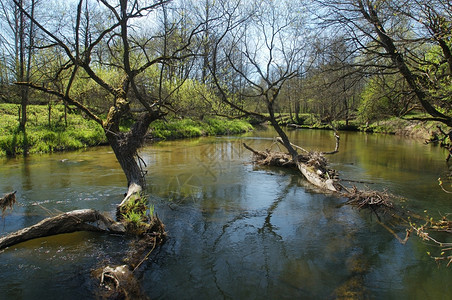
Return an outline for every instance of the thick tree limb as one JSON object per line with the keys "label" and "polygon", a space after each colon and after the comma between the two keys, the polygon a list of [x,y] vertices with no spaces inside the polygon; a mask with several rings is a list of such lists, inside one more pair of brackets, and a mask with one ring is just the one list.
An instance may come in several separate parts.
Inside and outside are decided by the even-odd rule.
{"label": "thick tree limb", "polygon": [[92,231],[101,232],[124,233],[125,229],[122,223],[117,222],[95,210],[91,209],[81,209],[61,214],[54,217],[47,218],[34,225],[9,234],[6,236],[0,238],[0,249],[2,249],[32,239],[54,235],[79,231]]}
{"label": "thick tree limb", "polygon": [[[309,153],[309,151],[299,146],[292,143],[290,143],[291,146],[306,153]],[[283,145],[284,145],[283,141],[281,137],[276,137],[276,140]]]}
{"label": "thick tree limb", "polygon": [[295,167],[299,170],[308,181],[315,186],[328,191],[337,192],[338,190],[334,185],[335,181],[333,178],[329,178],[328,170],[321,168],[317,168],[309,164],[308,156],[299,155],[295,163],[291,156],[285,153],[277,152],[263,151],[259,151],[255,150],[248,146],[249,145],[244,144],[244,147],[252,152],[255,156],[256,162],[266,165],[278,166]]}
{"label": "thick tree limb", "polygon": [[334,180],[332,179],[325,179],[320,176],[313,167],[310,166],[301,162],[297,162],[297,166],[300,171],[309,182],[318,187],[322,189],[327,190],[334,192],[338,191],[334,185],[333,186]]}

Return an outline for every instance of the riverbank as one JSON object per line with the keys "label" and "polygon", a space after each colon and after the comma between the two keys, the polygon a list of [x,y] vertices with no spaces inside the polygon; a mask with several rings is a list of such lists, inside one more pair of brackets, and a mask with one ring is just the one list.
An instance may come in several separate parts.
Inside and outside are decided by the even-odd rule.
{"label": "riverbank", "polygon": [[[389,119],[377,121],[366,124],[361,124],[354,120],[350,121],[347,125],[345,121],[335,121],[333,124],[337,130],[346,131],[360,131],[370,133],[378,133],[398,135],[408,137],[426,140],[430,139],[433,132],[438,132],[437,126],[441,127],[445,130],[446,128],[441,122],[430,121],[408,120],[394,117]],[[331,126],[328,124],[321,123],[312,118],[306,117],[305,115],[303,124],[299,125],[289,123],[284,125],[292,128],[303,129],[323,129],[332,130]],[[422,118],[427,116],[418,116]]]}
{"label": "riverbank", "polygon": [[391,118],[391,119],[379,121],[373,123],[362,127],[359,129],[365,132],[391,134],[415,138],[427,140],[431,138],[433,132],[438,132],[437,126],[441,126],[444,130],[445,127],[442,123],[433,121],[429,121],[409,120],[398,118]]}
{"label": "riverbank", "polygon": [[[44,105],[28,105],[28,119],[25,137],[19,129],[19,104],[0,104],[0,114],[2,118],[0,125],[0,157],[20,155],[24,152],[24,146],[28,143],[28,153],[43,153],[81,149],[106,144],[105,135],[100,125],[93,121],[85,119],[78,112],[69,110],[65,111],[63,105],[48,106]],[[178,119],[158,120],[151,124],[147,139],[153,141],[208,136],[238,134],[253,130],[253,126],[246,120],[229,119],[217,117],[209,117],[202,120]],[[347,124],[343,121],[335,122],[334,125],[338,130],[357,131],[376,133],[392,134],[427,140],[431,137],[433,132],[438,131],[437,127],[441,123],[430,121],[413,121],[397,118],[393,118],[364,125],[352,120]],[[310,115],[302,115],[302,125],[292,125],[288,120],[284,120],[284,125],[302,129],[332,129],[328,124],[321,124]],[[127,129],[129,125],[125,124],[123,130]]]}
{"label": "riverbank", "polygon": [[[81,149],[94,146],[103,145],[107,143],[102,127],[94,121],[85,119],[78,112],[64,109],[64,105],[49,106],[45,105],[28,105],[28,119],[25,136],[19,129],[19,104],[0,104],[0,114],[2,118],[0,125],[0,157],[20,155],[24,153],[24,149],[28,144],[28,153],[43,153]],[[153,140],[161,140],[198,137],[200,136],[238,134],[252,130],[253,126],[245,120],[232,120],[216,117],[211,117],[203,120],[177,119],[161,120],[153,122],[150,127],[148,139]],[[123,130],[127,129],[128,125],[124,124]]]}

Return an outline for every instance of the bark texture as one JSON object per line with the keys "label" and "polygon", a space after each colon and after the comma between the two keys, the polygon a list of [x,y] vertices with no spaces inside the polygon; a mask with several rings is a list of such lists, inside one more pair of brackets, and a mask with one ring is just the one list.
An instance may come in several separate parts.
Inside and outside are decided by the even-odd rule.
{"label": "bark texture", "polygon": [[5,248],[32,239],[54,235],[79,231],[93,231],[100,232],[125,233],[125,229],[123,224],[115,221],[93,209],[81,209],[61,214],[54,217],[47,218],[34,225],[12,233],[0,238],[0,249]]}

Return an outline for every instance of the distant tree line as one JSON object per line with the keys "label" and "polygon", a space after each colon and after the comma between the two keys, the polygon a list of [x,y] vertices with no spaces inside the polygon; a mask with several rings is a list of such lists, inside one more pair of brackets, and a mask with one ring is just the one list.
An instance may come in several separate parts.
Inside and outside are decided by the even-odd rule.
{"label": "distant tree line", "polygon": [[[243,107],[248,112],[267,112],[265,102],[258,101],[261,88],[269,87],[269,78],[284,77],[274,109],[279,113],[289,113],[292,122],[302,123],[301,113],[315,114],[321,121],[360,119],[364,122],[392,116],[404,116],[413,111],[425,111],[429,116],[450,126],[452,57],[451,50],[451,5],[448,0],[420,1],[396,1],[342,0],[292,1],[288,3],[275,3],[271,1],[203,0],[199,1],[128,1],[130,7],[152,5],[152,9],[133,17],[133,22],[129,25],[135,62],[147,60],[145,52],[167,58],[176,52],[180,57],[176,60],[157,61],[140,74],[135,85],[143,90],[149,90],[153,97],[164,99],[170,113],[201,118],[207,114],[235,115]],[[66,53],[53,38],[32,22],[31,17],[67,44],[79,44],[79,55],[87,49],[95,72],[110,82],[121,80],[122,53],[125,47],[109,35],[98,36],[112,23],[109,7],[115,8],[122,1],[85,1],[69,3],[37,0],[1,0],[0,67],[1,102],[20,103],[22,112],[20,126],[24,126],[27,120],[26,107],[27,103],[44,103],[61,100],[32,90],[27,86],[16,86],[13,82],[33,82],[41,86],[63,91],[68,80],[72,80],[71,93],[83,103],[99,111],[107,109],[109,93],[81,71],[71,79],[70,66],[65,57]],[[88,49],[91,42],[96,42],[96,48]],[[220,93],[219,85],[227,94]],[[94,36],[102,40],[93,41]]]}
{"label": "distant tree line", "polygon": [[[451,34],[452,7],[449,0],[422,1],[418,0],[317,0],[313,1],[229,0],[140,0],[80,0],[76,1],[0,0],[0,101],[21,104],[20,129],[26,130],[27,104],[61,101],[101,125],[117,156],[123,168],[137,171],[136,163],[130,163],[150,122],[168,115],[200,118],[212,114],[234,117],[250,116],[277,124],[279,114],[289,115],[291,122],[303,123],[303,113],[313,114],[320,122],[330,123],[336,120],[369,122],[393,116],[406,116],[415,111],[415,119],[432,119],[452,127],[451,73],[452,69]],[[126,119],[135,123],[128,132],[121,132],[120,125]],[[130,175],[129,182],[142,180]],[[276,127],[283,139],[285,134]]]}

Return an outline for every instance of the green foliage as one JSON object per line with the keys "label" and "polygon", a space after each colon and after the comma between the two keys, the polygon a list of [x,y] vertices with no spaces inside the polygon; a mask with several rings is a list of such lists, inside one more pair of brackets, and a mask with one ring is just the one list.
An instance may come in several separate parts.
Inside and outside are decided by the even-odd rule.
{"label": "green foliage", "polygon": [[235,119],[231,120],[223,118],[215,118],[211,117],[206,119],[203,121],[197,121],[190,119],[174,119],[167,122],[162,120],[155,121],[151,125],[152,130],[151,133],[152,137],[158,139],[166,139],[187,138],[211,135],[209,136],[218,135],[237,134],[246,132],[251,130],[254,128],[247,121]]}
{"label": "green foliage", "polygon": [[[432,46],[426,54],[425,58],[428,63],[420,66],[420,68],[426,76],[423,83],[435,100],[434,104],[435,104],[438,110],[447,115],[452,109],[452,99],[450,96],[452,93],[452,76],[449,70],[449,66],[445,58],[440,46]],[[452,45],[452,41],[448,40],[447,42],[450,49]]]}
{"label": "green foliage", "polygon": [[415,105],[416,98],[410,96],[404,79],[400,75],[397,74],[393,75],[387,75],[383,78],[376,76],[370,79],[361,95],[362,101],[358,108],[358,116],[362,123],[364,122],[380,120],[395,116],[400,117],[409,112]]}
{"label": "green foliage", "polygon": [[17,130],[11,135],[7,136],[0,136],[0,154],[8,156],[13,156],[21,153],[20,149],[23,149],[24,137],[23,133],[18,133]]}
{"label": "green foliage", "polygon": [[[219,101],[211,90],[205,85],[195,80],[190,80],[186,79],[183,83],[175,92],[171,99],[172,106],[175,107],[177,112],[182,115],[191,117],[202,118],[207,114],[210,114]],[[175,84],[167,85],[168,90],[176,88]],[[180,84],[177,81],[176,84]]]}
{"label": "green foliage", "polygon": [[155,212],[155,208],[153,204],[152,203],[149,207],[149,214],[151,220],[154,216]]}
{"label": "green foliage", "polygon": [[194,121],[190,119],[184,119],[180,120],[173,120],[166,122],[163,120],[157,120],[151,124],[152,131],[151,133],[154,138],[159,139],[168,139],[185,138],[198,137],[203,135],[201,128],[200,122]]}
{"label": "green foliage", "polygon": [[38,153],[68,150],[73,150],[96,145],[106,142],[104,133],[100,125],[91,120],[87,120],[78,114],[67,114],[68,128],[64,123],[64,105],[56,105],[51,107],[50,122],[49,126],[49,111],[48,106],[36,105],[28,105],[28,112],[29,117],[26,129],[26,137],[18,128],[18,105],[10,104],[0,104],[0,113],[4,121],[0,125],[0,156],[11,156],[22,154],[26,144],[28,145],[29,153]]}
{"label": "green foliage", "polygon": [[244,120],[234,119],[232,120],[220,118],[210,118],[205,120],[208,126],[206,130],[208,135],[225,135],[241,133],[250,131],[254,128],[248,122]]}
{"label": "green foliage", "polygon": [[[64,126],[64,105],[55,105],[51,107],[51,120],[50,127],[48,122],[49,110],[47,105],[28,105],[29,117],[26,130],[26,137],[18,128],[18,112],[19,106],[14,104],[0,104],[0,112],[3,120],[0,126],[0,156],[11,156],[23,154],[24,144],[28,143],[29,153],[39,153],[69,150],[73,150],[106,143],[105,135],[101,126],[94,121],[84,119],[81,115],[74,113],[68,113],[67,117],[68,127]],[[219,135],[243,133],[254,129],[247,121],[243,120],[208,117],[203,121],[188,119],[172,119],[168,121],[160,120],[151,123],[151,134],[154,139],[164,139],[190,138],[208,135]],[[128,130],[132,123],[124,122],[121,127],[123,131]]]}
{"label": "green foliage", "polygon": [[148,206],[148,202],[146,198],[142,195],[138,194],[133,194],[130,198],[125,205],[120,208],[120,214],[122,218],[126,225],[128,232],[139,235],[145,232],[149,226],[148,221],[152,218],[154,211],[154,207],[152,206],[152,214],[150,219],[146,214],[147,210],[151,210]]}
{"label": "green foliage", "polygon": [[142,213],[138,213],[138,212],[131,210],[133,211],[126,212],[128,213],[123,214],[124,220],[135,225],[139,225],[140,222],[142,222]]}
{"label": "green foliage", "polygon": [[231,111],[230,107],[221,101],[212,88],[195,79],[185,78],[180,78],[174,74],[166,70],[163,73],[163,81],[160,85],[161,69],[156,65],[149,68],[142,74],[137,79],[139,85],[150,95],[167,103],[177,115],[197,119],[202,119],[206,116],[216,113],[222,113],[226,115]]}

